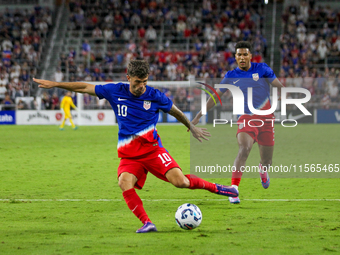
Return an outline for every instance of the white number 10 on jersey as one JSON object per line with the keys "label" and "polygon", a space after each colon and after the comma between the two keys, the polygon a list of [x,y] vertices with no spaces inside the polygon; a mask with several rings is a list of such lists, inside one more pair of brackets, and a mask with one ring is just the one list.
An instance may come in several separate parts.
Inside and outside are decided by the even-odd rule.
{"label": "white number 10 on jersey", "polygon": [[121,116],[126,117],[127,115],[127,107],[128,106],[124,105],[117,104],[118,114],[118,116]]}
{"label": "white number 10 on jersey", "polygon": [[158,154],[158,156],[161,160],[163,164],[167,167],[172,161],[172,160],[167,153],[162,153],[164,154]]}

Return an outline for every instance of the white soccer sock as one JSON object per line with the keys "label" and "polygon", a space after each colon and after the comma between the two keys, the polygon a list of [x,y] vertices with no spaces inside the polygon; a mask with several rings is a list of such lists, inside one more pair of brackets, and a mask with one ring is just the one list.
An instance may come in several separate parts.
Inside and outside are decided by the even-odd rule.
{"label": "white soccer sock", "polygon": [[234,187],[238,192],[238,186],[236,185],[232,185],[232,187]]}

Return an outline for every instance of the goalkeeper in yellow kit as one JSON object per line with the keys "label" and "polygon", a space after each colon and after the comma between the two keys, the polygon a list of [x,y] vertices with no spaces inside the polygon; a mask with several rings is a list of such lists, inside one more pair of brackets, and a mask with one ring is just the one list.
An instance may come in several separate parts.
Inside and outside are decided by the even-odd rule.
{"label": "goalkeeper in yellow kit", "polygon": [[59,129],[64,131],[64,127],[66,119],[70,119],[69,120],[73,129],[76,130],[77,128],[74,123],[72,119],[72,116],[70,111],[71,107],[75,109],[77,109],[72,100],[71,95],[72,95],[70,91],[68,91],[62,100],[60,105],[60,109],[63,109],[64,113],[64,116],[63,121]]}

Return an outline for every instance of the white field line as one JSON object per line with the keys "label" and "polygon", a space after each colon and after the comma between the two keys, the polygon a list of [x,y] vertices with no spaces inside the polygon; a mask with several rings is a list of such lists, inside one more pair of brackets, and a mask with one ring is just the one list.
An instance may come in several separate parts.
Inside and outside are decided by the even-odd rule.
{"label": "white field line", "polygon": [[[0,202],[8,202],[12,201],[23,202],[122,202],[125,200],[121,199],[0,199]],[[242,199],[242,201],[268,202],[300,202],[305,201],[303,202],[314,201],[319,201],[340,202],[340,199]],[[185,201],[189,202],[194,201],[202,202],[207,201],[226,201],[229,199],[190,199],[186,198],[184,199],[142,199],[143,201],[156,202],[168,202]]]}

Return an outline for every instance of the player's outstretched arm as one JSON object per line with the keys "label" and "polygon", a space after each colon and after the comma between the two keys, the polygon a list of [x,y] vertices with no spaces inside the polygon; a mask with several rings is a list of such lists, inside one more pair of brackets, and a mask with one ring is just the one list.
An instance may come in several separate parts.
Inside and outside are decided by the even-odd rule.
{"label": "player's outstretched arm", "polygon": [[194,138],[195,137],[198,141],[202,142],[202,140],[200,139],[208,140],[210,139],[206,138],[211,136],[209,132],[208,132],[206,128],[199,128],[192,124],[181,110],[179,110],[173,103],[172,107],[168,113],[173,116],[179,121],[185,125],[191,132]]}
{"label": "player's outstretched arm", "polygon": [[[215,102],[216,101],[219,101],[216,94],[212,95],[214,96],[215,100],[214,102],[213,98],[209,97],[209,99],[207,101],[207,111],[208,111],[215,106]],[[199,121],[202,116],[202,112],[200,110],[195,117],[191,122],[193,125],[196,125]],[[223,92],[218,89],[217,92],[217,93],[220,97],[224,92]]]}
{"label": "player's outstretched arm", "polygon": [[56,87],[64,89],[71,91],[82,93],[87,93],[95,96],[95,85],[87,83],[81,82],[57,82],[46,80],[44,80],[33,78],[33,81],[37,83],[38,83],[40,88],[44,88],[48,89]]}

